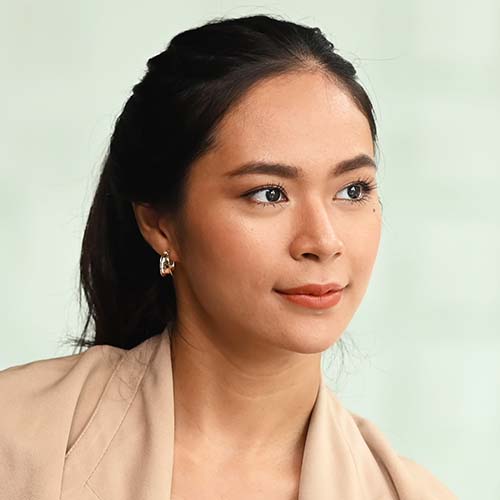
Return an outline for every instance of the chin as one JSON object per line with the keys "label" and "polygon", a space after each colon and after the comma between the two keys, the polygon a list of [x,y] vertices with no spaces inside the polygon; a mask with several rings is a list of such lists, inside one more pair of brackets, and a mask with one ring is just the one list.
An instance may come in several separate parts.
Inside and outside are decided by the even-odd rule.
{"label": "chin", "polygon": [[286,344],[285,348],[296,353],[307,354],[316,354],[324,352],[335,344],[342,337],[342,332],[338,332],[338,329],[330,324],[328,328],[328,324],[315,328],[311,326],[301,331],[296,331],[297,325],[286,334]]}

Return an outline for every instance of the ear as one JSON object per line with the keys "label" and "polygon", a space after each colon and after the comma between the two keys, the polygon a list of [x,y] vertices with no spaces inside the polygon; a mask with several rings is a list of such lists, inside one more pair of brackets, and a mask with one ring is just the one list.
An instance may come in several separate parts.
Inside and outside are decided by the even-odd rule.
{"label": "ear", "polygon": [[173,225],[169,223],[166,216],[159,213],[157,209],[147,203],[132,202],[132,205],[138,227],[143,237],[158,254],[162,255],[165,250],[169,251],[171,258],[178,263],[179,256],[175,234]]}

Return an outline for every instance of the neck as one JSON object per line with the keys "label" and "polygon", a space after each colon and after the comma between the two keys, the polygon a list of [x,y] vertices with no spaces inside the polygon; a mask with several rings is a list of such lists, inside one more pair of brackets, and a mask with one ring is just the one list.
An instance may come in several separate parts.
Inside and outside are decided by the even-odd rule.
{"label": "neck", "polygon": [[[251,463],[273,463],[301,459],[311,413],[316,399],[321,377],[320,354],[306,354],[288,353],[277,362],[257,365],[247,355],[238,357],[213,342],[206,336],[176,331],[172,339],[172,364],[174,388],[175,427],[176,441],[182,440],[182,447],[193,451],[200,461],[216,457],[223,461],[237,461],[242,464]],[[208,454],[204,458],[203,451]]]}

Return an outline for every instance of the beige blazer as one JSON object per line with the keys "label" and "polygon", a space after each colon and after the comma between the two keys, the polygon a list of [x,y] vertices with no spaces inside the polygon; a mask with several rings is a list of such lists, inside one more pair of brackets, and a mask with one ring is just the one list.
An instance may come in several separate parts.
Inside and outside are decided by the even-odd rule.
{"label": "beige blazer", "polygon": [[[169,499],[172,478],[174,425],[173,389],[169,338],[165,330],[129,351],[109,346],[95,346],[80,354],[37,361],[0,371],[0,498],[7,500],[165,500]],[[397,454],[379,429],[371,422],[345,409],[322,379],[308,428],[300,480],[299,500],[448,500],[457,498],[428,471],[414,462]]]}

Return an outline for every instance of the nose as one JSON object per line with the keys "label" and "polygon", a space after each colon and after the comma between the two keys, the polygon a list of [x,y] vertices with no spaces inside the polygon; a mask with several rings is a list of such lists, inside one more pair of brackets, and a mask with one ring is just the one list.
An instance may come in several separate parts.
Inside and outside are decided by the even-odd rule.
{"label": "nose", "polygon": [[340,235],[341,229],[341,219],[335,219],[332,207],[322,202],[310,202],[302,205],[300,209],[294,225],[296,229],[290,247],[290,253],[294,259],[299,260],[304,257],[311,258],[321,261],[343,254],[344,250],[344,243]]}

